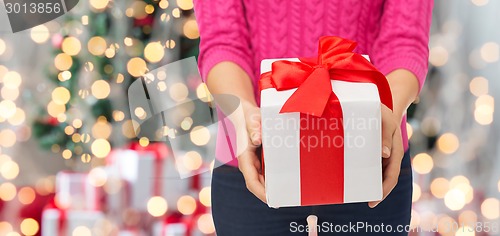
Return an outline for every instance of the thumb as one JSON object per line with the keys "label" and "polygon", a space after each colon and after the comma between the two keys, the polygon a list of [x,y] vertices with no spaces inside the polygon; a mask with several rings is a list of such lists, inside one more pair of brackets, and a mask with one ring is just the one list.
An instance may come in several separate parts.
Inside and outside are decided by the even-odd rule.
{"label": "thumb", "polygon": [[262,141],[261,132],[261,120],[260,109],[257,107],[253,107],[255,108],[250,108],[250,110],[247,114],[246,121],[249,137],[253,145],[257,146],[261,145]]}
{"label": "thumb", "polygon": [[391,118],[392,118],[392,113],[387,107],[383,106],[382,107],[382,152],[381,154],[383,158],[388,158],[391,156],[392,142],[394,132],[396,128],[396,126]]}

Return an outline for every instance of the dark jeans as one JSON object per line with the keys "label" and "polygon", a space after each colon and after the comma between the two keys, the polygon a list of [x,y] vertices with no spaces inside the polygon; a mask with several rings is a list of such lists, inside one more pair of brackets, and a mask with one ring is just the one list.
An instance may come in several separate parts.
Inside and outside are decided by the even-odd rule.
{"label": "dark jeans", "polygon": [[300,207],[287,207],[276,209],[269,208],[266,204],[262,202],[246,189],[244,179],[241,172],[235,167],[224,165],[214,169],[212,183],[212,209],[217,235],[222,236],[268,235],[272,236],[279,235],[307,235],[306,228],[307,224],[306,217],[312,214],[318,216],[318,235],[329,235],[333,233],[339,235],[408,235],[407,231],[410,220],[411,212],[412,184],[412,175],[410,157],[407,151],[402,162],[401,173],[397,185],[386,199],[374,209],[369,208],[367,203],[357,203]]}

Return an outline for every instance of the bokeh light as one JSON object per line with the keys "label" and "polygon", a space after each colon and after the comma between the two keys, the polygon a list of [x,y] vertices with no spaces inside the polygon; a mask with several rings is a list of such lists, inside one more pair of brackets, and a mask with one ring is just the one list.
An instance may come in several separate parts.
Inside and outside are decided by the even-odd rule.
{"label": "bokeh light", "polygon": [[406,126],[406,127],[408,139],[412,139],[411,138],[413,134],[413,128],[407,121]]}
{"label": "bokeh light", "polygon": [[168,88],[167,87],[166,82],[162,81],[159,81],[157,84],[157,88],[158,90],[163,92],[164,91]]}
{"label": "bokeh light", "polygon": [[208,89],[208,88],[205,83],[201,83],[196,89],[196,94],[198,98],[204,102],[209,102],[213,101],[213,98]]}
{"label": "bokeh light", "polygon": [[199,31],[197,22],[194,20],[189,20],[184,23],[183,30],[185,36],[190,39],[194,39],[199,38]]}
{"label": "bokeh light", "polygon": [[87,44],[88,51],[92,54],[98,56],[102,55],[104,54],[106,49],[107,49],[107,43],[105,39],[99,36],[95,36],[90,39],[89,40]]}
{"label": "bokeh light", "polygon": [[95,186],[96,187],[101,187],[105,185],[107,181],[108,177],[108,175],[106,171],[102,168],[98,167],[99,168],[95,168],[91,169],[87,177],[91,185]]}
{"label": "bokeh light", "polygon": [[155,197],[150,198],[147,203],[147,209],[148,213],[155,217],[159,217],[163,215],[167,212],[168,208],[168,206],[166,201],[163,197],[157,196],[153,196]]}
{"label": "bokeh light", "polygon": [[11,125],[16,126],[22,125],[25,121],[26,116],[24,110],[20,109],[21,108],[16,108],[16,110],[14,114],[10,117],[9,116],[8,121]]}
{"label": "bokeh light", "polygon": [[159,5],[160,8],[164,9],[168,8],[169,4],[168,0],[160,0]]}
{"label": "bokeh light", "polygon": [[61,48],[63,52],[71,56],[74,56],[79,54],[81,49],[81,44],[79,40],[75,37],[67,37],[63,40],[62,44],[62,48]]}
{"label": "bokeh light", "polygon": [[192,197],[188,195],[184,195],[179,198],[177,202],[177,207],[178,211],[184,215],[189,215],[193,214],[196,209],[196,200]]}
{"label": "bokeh light", "polygon": [[418,212],[413,209],[412,208],[411,212],[410,229],[414,229],[420,225],[420,216]]}
{"label": "bokeh light", "polygon": [[89,0],[90,6],[95,9],[98,10],[102,10],[107,7],[108,3],[109,5],[109,0]]}
{"label": "bokeh light", "polygon": [[16,178],[19,174],[19,166],[16,162],[12,161],[6,161],[1,165],[0,172],[2,177],[7,180],[11,180]]}
{"label": "bokeh light", "polygon": [[17,136],[15,132],[13,130],[9,129],[5,129],[0,131],[0,146],[5,147],[11,147],[15,145],[17,141]]}
{"label": "bokeh light", "polygon": [[191,127],[193,123],[193,119],[190,117],[185,117],[182,121],[180,125],[183,130],[189,130]]}
{"label": "bokeh light", "polygon": [[171,85],[169,90],[170,96],[173,100],[177,102],[181,102],[185,100],[188,97],[189,91],[186,85],[182,83],[175,83]]}
{"label": "bokeh light", "polygon": [[454,232],[455,233],[452,227],[453,225],[457,223],[454,219],[447,215],[441,215],[443,216],[439,217],[437,224],[437,229],[440,235],[445,236],[454,236]]}
{"label": "bokeh light", "polygon": [[201,166],[203,162],[201,155],[198,152],[194,151],[189,151],[183,156],[182,161],[183,159],[183,164],[186,169],[191,171],[198,170]]}
{"label": "bokeh light", "polygon": [[212,234],[215,232],[215,228],[212,216],[210,215],[212,214],[203,214],[198,218],[197,225],[200,231],[205,234]]}
{"label": "bokeh light", "polygon": [[146,137],[141,137],[139,140],[139,144],[143,147],[144,147],[148,146],[150,142],[148,138]]}
{"label": "bokeh light", "polygon": [[114,111],[113,112],[113,119],[118,122],[123,120],[125,117],[125,116],[124,112],[116,110]]}
{"label": "bokeh light", "polygon": [[475,104],[474,117],[476,121],[477,122],[482,125],[488,125],[492,123],[493,122],[494,104],[494,99],[492,96],[488,95],[480,95],[476,100]]}
{"label": "bokeh light", "polygon": [[8,71],[10,72],[6,72],[3,77],[3,85],[8,88],[12,89],[16,89],[20,86],[22,82],[22,78],[20,74],[18,72],[14,71]]}
{"label": "bokeh light", "polygon": [[6,235],[13,230],[13,229],[12,225],[8,222],[4,221],[0,221],[0,235]]}
{"label": "bokeh light", "polygon": [[64,159],[70,159],[73,155],[72,151],[68,149],[65,149],[61,154]]}
{"label": "bokeh light", "polygon": [[108,139],[111,135],[112,131],[112,127],[110,123],[106,121],[102,120],[98,120],[92,127],[92,136],[97,139]]}
{"label": "bokeh light", "polygon": [[126,11],[126,15],[129,17],[133,17],[137,19],[142,19],[146,18],[148,14],[146,11],[147,4],[145,2],[141,1],[136,1],[132,3],[132,4]]}
{"label": "bokeh light", "polygon": [[480,52],[482,59],[486,62],[490,63],[497,62],[499,58],[500,50],[500,49],[499,45],[495,42],[487,42],[481,47]]}
{"label": "bokeh light", "polygon": [[210,132],[207,127],[201,126],[197,126],[193,128],[190,133],[190,138],[192,142],[196,145],[201,146],[205,145],[209,142],[210,138]]}
{"label": "bokeh light", "polygon": [[122,133],[125,137],[129,138],[133,138],[136,137],[136,130],[134,130],[134,127],[138,127],[137,129],[137,133],[141,132],[140,131],[139,124],[134,120],[127,120],[122,123]]}
{"label": "bokeh light", "polygon": [[499,218],[500,216],[500,203],[498,199],[494,198],[487,198],[489,199],[485,199],[481,205],[481,212],[484,217],[491,220],[495,220]]}
{"label": "bokeh light", "polygon": [[444,47],[440,46],[435,46],[437,47],[432,47],[430,50],[429,61],[432,65],[437,66],[437,67],[445,65],[448,61],[448,56],[449,58],[448,52]]}
{"label": "bokeh light", "polygon": [[477,76],[479,77],[475,77],[470,81],[469,86],[469,88],[472,94],[476,96],[479,96],[488,94],[489,88],[487,79],[481,76]]}
{"label": "bokeh light", "polygon": [[70,69],[73,64],[73,60],[70,55],[69,55],[65,53],[61,53],[57,55],[56,56],[54,59],[54,64],[57,69],[61,71],[65,71]]}
{"label": "bokeh light", "polygon": [[434,165],[432,157],[429,154],[425,153],[419,153],[413,158],[413,162],[412,162],[414,170],[418,173],[421,174],[425,174],[429,173],[432,169]]}
{"label": "bokeh light", "polygon": [[438,218],[435,213],[429,210],[427,210],[420,213],[420,226],[423,230],[430,231],[435,230],[436,226],[437,226]]}
{"label": "bokeh light", "polygon": [[63,114],[66,110],[66,109],[65,105],[54,103],[56,102],[52,101],[47,105],[47,111],[52,117],[56,117],[56,118],[61,114]]}
{"label": "bokeh light", "polygon": [[202,204],[207,207],[211,207],[211,187],[209,186],[202,188],[199,193],[199,199]]}
{"label": "bokeh light", "polygon": [[111,147],[109,141],[105,139],[97,139],[93,141],[91,147],[92,152],[95,156],[99,158],[103,158],[107,156],[111,150]]}
{"label": "bokeh light", "polygon": [[33,188],[29,187],[24,187],[20,189],[18,193],[18,201],[25,205],[30,204],[35,200],[36,196],[36,194]]}
{"label": "bokeh light", "polygon": [[38,223],[35,219],[29,218],[25,218],[27,219],[22,220],[20,227],[21,228],[21,232],[25,235],[34,235],[38,233],[40,227]]}
{"label": "bokeh light", "polygon": [[84,226],[78,226],[74,228],[72,232],[72,236],[92,236],[92,232],[88,227]]}
{"label": "bokeh light", "polygon": [[56,87],[52,92],[52,99],[54,102],[55,103],[59,105],[63,105],[69,102],[69,101],[71,97],[70,91],[67,88],[63,87]]}
{"label": "bokeh light", "polygon": [[489,3],[489,0],[471,0],[472,3],[477,6],[483,6]]}
{"label": "bokeh light", "polygon": [[446,194],[444,198],[445,205],[451,210],[453,211],[457,211],[461,209],[465,206],[466,202],[465,194],[461,191],[458,189],[450,189]]}
{"label": "bokeh light", "polygon": [[17,190],[14,184],[13,184],[9,182],[5,182],[0,184],[0,199],[4,201],[10,201],[15,198],[17,194]]}
{"label": "bokeh light", "polygon": [[103,99],[108,97],[110,93],[111,90],[110,85],[107,81],[103,80],[97,80],[92,84],[91,89],[91,91],[92,95],[98,99]]}
{"label": "bokeh light", "polygon": [[152,42],[148,44],[147,44],[145,48],[144,49],[144,55],[146,59],[150,62],[154,63],[158,62],[162,60],[165,54],[164,53],[164,46],[159,42]]}
{"label": "bokeh light", "polygon": [[2,100],[4,101],[0,101],[0,117],[2,117],[5,119],[10,117],[14,115],[16,111],[17,108],[15,103],[13,101],[9,100]]}
{"label": "bokeh light", "polygon": [[413,183],[413,189],[412,198],[412,202],[417,202],[420,198],[422,193],[421,189],[419,185],[415,183]]}
{"label": "bokeh light", "polygon": [[442,152],[447,154],[451,154],[455,152],[459,147],[459,141],[456,135],[452,133],[445,133],[438,138],[437,143],[437,148]]}
{"label": "bokeh light", "polygon": [[[31,39],[36,43],[41,44],[46,42],[50,37],[49,29],[44,25],[42,24],[43,25],[39,25],[32,28],[30,32]],[[0,45],[0,55],[2,54],[1,51],[1,42]]]}
{"label": "bokeh light", "polygon": [[89,163],[91,160],[91,155],[87,153],[85,153],[81,155],[81,161],[84,163]]}
{"label": "bokeh light", "polygon": [[179,8],[183,10],[191,10],[193,7],[193,0],[176,0],[176,2]]}
{"label": "bokeh light", "polygon": [[440,199],[444,198],[449,189],[449,182],[447,179],[439,177],[439,178],[434,179],[431,183],[430,188],[431,192],[436,198]]}
{"label": "bokeh light", "polygon": [[470,226],[474,224],[474,223],[478,221],[477,214],[474,212],[470,210],[466,210],[462,212],[461,212],[458,218],[459,223],[463,225],[468,225]]}
{"label": "bokeh light", "polygon": [[127,70],[132,76],[137,77],[144,75],[148,70],[146,63],[143,59],[136,57],[131,59],[130,59],[127,64]]}
{"label": "bokeh light", "polygon": [[454,188],[458,186],[463,184],[470,185],[470,182],[468,178],[462,175],[458,175],[451,178],[449,185],[450,185],[450,188]]}
{"label": "bokeh light", "polygon": [[1,56],[4,52],[5,53],[7,46],[4,40],[0,38],[0,54]]}
{"label": "bokeh light", "polygon": [[421,121],[420,129],[423,134],[429,137],[431,137],[436,136],[439,132],[441,128],[441,122],[437,118],[430,116],[426,117]]}

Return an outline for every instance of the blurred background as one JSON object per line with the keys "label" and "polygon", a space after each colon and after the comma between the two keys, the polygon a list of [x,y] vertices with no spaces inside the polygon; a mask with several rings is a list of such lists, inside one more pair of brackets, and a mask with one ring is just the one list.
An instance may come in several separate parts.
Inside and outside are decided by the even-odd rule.
{"label": "blurred background", "polygon": [[[129,109],[127,88],[142,75],[168,63],[198,55],[199,34],[191,0],[82,0],[70,12],[52,21],[15,34],[1,32],[0,40],[0,235],[96,235],[214,235],[214,228],[210,213],[210,174],[178,180],[160,175],[175,164],[168,146],[150,141],[147,137],[136,137],[133,117],[146,117],[145,109]],[[435,2],[430,44],[430,67],[427,80],[419,98],[408,110],[408,126],[414,173],[412,225],[412,235],[500,235],[500,123],[494,98],[500,94],[500,29],[500,0],[442,0]],[[186,152],[182,165],[191,171],[204,167],[200,146],[211,150],[212,128],[189,137],[198,150]],[[157,83],[159,90],[168,92],[173,101],[182,101],[193,94],[201,99],[205,94],[203,84],[186,82],[169,85]],[[183,129],[190,131],[197,114],[190,111],[182,121]],[[144,186],[140,175],[126,176],[123,169],[138,173],[147,172],[151,184]],[[125,165],[116,160],[123,156],[131,157]],[[172,135],[167,126],[161,136]],[[163,79],[159,72],[156,78]]]}

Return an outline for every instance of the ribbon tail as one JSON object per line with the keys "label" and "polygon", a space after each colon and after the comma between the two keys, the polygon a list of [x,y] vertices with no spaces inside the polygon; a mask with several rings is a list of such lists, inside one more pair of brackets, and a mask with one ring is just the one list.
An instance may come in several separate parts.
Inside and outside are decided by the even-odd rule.
{"label": "ribbon tail", "polygon": [[328,70],[321,68],[316,68],[302,84],[290,97],[285,103],[281,109],[280,113],[294,112],[299,112],[319,117],[321,117],[323,113],[328,102],[328,100],[332,92],[332,88],[331,84]]}

